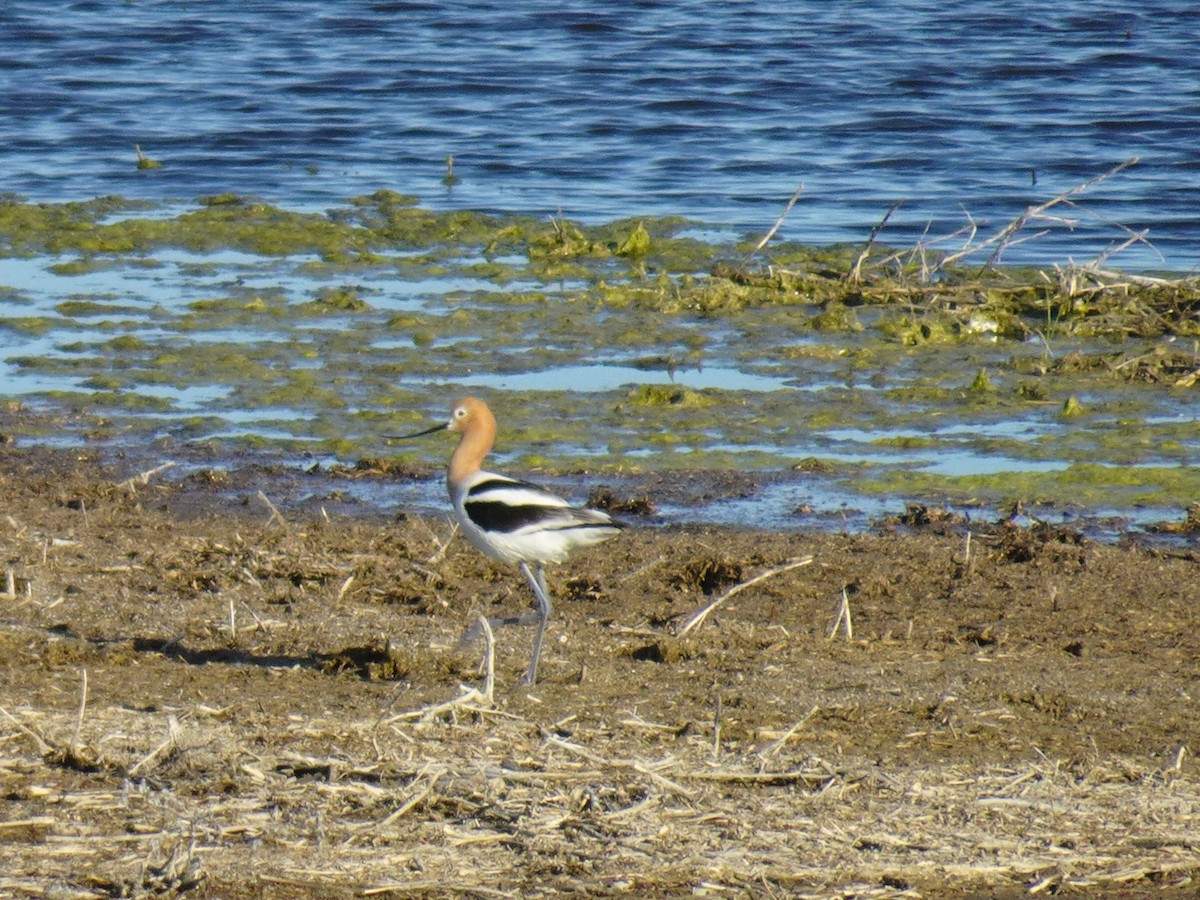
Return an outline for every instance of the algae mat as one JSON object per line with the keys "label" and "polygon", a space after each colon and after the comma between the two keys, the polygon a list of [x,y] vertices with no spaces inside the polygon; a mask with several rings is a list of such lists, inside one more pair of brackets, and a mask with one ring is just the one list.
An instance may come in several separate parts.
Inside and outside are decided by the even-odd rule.
{"label": "algae mat", "polygon": [[[558,600],[538,686],[515,688],[528,655],[528,633],[499,631],[491,690],[479,668],[482,649],[454,649],[475,614],[522,610],[528,601],[515,574],[490,567],[437,517],[323,514],[308,490],[258,499],[252,477],[232,495],[204,477],[139,479],[125,460],[6,448],[0,455],[6,576],[0,610],[0,894],[37,897],[539,896],[550,895],[885,897],[1015,896],[1041,891],[1112,897],[1193,896],[1200,871],[1199,632],[1195,553],[1097,545],[1066,529],[976,525],[972,539],[943,525],[848,536],[705,528],[636,528],[551,573]],[[676,634],[685,617],[748,580],[811,553],[815,562],[765,579],[724,600],[685,638]]]}
{"label": "algae mat", "polygon": [[804,474],[805,490],[784,498],[769,519],[774,527],[803,527],[791,511],[874,515],[882,498],[995,510],[1020,503],[1041,518],[1111,517],[1114,530],[1175,518],[1200,497],[1193,461],[1200,449],[1193,408],[1199,363],[1196,282],[1067,266],[1043,273],[944,265],[929,248],[815,248],[739,235],[676,218],[625,220],[596,225],[495,214],[430,212],[397,193],[382,191],[324,212],[294,211],[227,194],[176,207],[109,198],[74,204],[30,204],[8,196],[0,201],[0,329],[9,336],[0,385],[11,411],[49,415],[10,418],[8,435],[21,442],[156,451],[165,459],[260,450],[326,466],[391,455],[428,470],[443,457],[442,447],[388,448],[382,436],[440,416],[457,393],[481,391],[502,416],[499,464],[524,472],[636,474],[687,470]]}

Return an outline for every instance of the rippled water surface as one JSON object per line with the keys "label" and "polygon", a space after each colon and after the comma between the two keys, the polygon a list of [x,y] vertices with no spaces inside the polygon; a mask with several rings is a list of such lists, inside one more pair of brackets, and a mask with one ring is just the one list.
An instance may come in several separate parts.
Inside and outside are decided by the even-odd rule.
{"label": "rippled water surface", "polygon": [[[643,214],[679,214],[741,230],[768,227],[799,183],[806,188],[782,235],[810,242],[860,241],[895,199],[906,199],[884,236],[897,243],[950,232],[973,220],[997,228],[1030,203],[1044,200],[1136,154],[1141,164],[1084,194],[1082,210],[1061,210],[1079,224],[1009,249],[1008,262],[1088,259],[1125,237],[1112,223],[1149,231],[1154,245],[1124,252],[1118,261],[1127,268],[1192,269],[1200,259],[1200,20],[1191,0],[1038,3],[1024,0],[947,7],[944,3],[565,2],[554,4],[470,2],[140,2],[1,5],[0,186],[36,200],[72,200],[113,193],[159,200],[233,191],[315,209],[383,186],[417,195],[428,205],[565,214],[588,221]],[[134,167],[134,143],[165,167],[139,171]],[[449,190],[441,181],[450,154],[460,181]]]}

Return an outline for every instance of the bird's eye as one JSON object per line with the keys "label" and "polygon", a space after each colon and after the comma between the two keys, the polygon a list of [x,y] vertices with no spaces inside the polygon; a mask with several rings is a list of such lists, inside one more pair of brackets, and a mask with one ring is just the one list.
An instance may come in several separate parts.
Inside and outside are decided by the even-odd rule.
{"label": "bird's eye", "polygon": [[459,407],[454,410],[454,418],[461,419],[465,417],[467,413],[466,407]]}

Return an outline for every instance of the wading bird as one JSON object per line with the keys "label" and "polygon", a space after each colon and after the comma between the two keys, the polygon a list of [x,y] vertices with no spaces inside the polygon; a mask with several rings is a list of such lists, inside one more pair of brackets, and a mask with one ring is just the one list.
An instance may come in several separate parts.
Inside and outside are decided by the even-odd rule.
{"label": "wading bird", "polygon": [[[460,433],[460,440],[450,459],[447,472],[448,492],[462,532],[473,546],[493,560],[519,566],[536,598],[536,609],[523,615],[488,619],[491,626],[537,625],[530,664],[521,684],[535,684],[545,627],[553,609],[545,579],[544,564],[563,562],[572,550],[604,541],[616,535],[623,526],[599,510],[575,507],[537,485],[481,470],[482,462],[493,447],[498,425],[492,412],[482,400],[470,396],[455,403],[448,421],[415,434],[395,437],[406,440],[445,430]],[[464,643],[478,637],[477,628],[470,628],[464,636]]]}

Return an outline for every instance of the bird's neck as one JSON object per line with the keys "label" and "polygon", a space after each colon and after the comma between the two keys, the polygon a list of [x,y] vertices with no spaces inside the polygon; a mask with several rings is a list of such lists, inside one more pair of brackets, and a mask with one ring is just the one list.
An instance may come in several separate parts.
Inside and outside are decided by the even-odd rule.
{"label": "bird's neck", "polygon": [[447,472],[448,483],[452,491],[455,484],[460,484],[480,470],[483,459],[492,447],[492,437],[485,432],[474,432],[463,435],[450,460]]}

